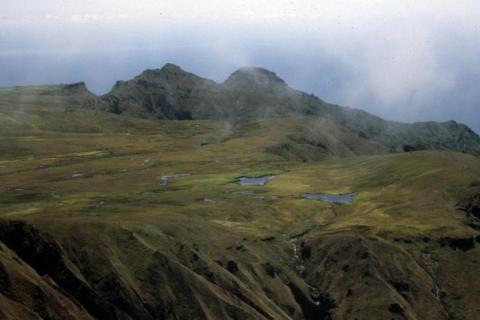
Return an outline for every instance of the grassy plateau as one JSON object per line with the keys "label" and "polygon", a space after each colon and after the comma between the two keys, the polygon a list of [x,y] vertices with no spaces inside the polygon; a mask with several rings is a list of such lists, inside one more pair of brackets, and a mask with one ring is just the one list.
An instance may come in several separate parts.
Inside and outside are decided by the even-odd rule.
{"label": "grassy plateau", "polygon": [[[77,101],[71,100],[67,109],[63,97],[38,95],[37,88],[9,88],[0,90],[0,220],[0,318],[13,319],[431,319],[480,319],[480,277],[479,218],[458,207],[460,202],[467,202],[480,192],[480,159],[472,155],[445,151],[387,152],[383,146],[358,136],[319,117],[286,117],[234,123],[217,120],[194,120],[182,121],[127,117],[75,106]],[[302,198],[305,193],[342,194],[356,192],[352,204],[337,204]],[[236,181],[240,177],[258,177],[267,175],[275,176],[263,186],[242,186]]]}

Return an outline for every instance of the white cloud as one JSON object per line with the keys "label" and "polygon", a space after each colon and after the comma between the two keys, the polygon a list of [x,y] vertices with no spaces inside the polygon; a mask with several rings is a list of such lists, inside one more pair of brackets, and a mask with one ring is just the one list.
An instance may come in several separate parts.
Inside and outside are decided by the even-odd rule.
{"label": "white cloud", "polygon": [[91,1],[59,0],[20,0],[15,2],[5,1],[2,5],[2,15],[12,20],[28,18],[35,20],[40,20],[47,15],[63,17],[90,15],[97,15],[113,17],[124,14],[129,16],[133,19],[156,19],[160,15],[168,18],[195,19],[202,20],[206,19],[217,18],[227,21],[234,19],[276,19],[281,20],[287,18],[295,19],[297,23],[308,22],[324,22],[335,25],[350,24],[361,24],[368,21],[377,21],[386,20],[397,17],[410,17],[414,20],[420,16],[436,19],[452,18],[461,23],[457,18],[466,16],[479,15],[479,3],[475,0],[459,0],[455,1],[443,0],[430,1],[398,0],[325,0],[321,1],[309,0],[251,0],[237,1],[215,0],[206,1],[184,0],[141,0],[137,1],[125,0],[103,0]]}
{"label": "white cloud", "polygon": [[[273,59],[277,52],[294,55],[299,65],[306,64],[305,55],[310,57],[308,61],[314,71],[315,57],[329,56],[344,69],[348,76],[344,82],[337,84],[340,88],[336,102],[369,108],[374,112],[394,118],[412,119],[434,101],[436,96],[452,91],[467,73],[480,74],[477,58],[480,54],[480,1],[476,0],[309,0],[245,0],[233,1],[217,0],[205,1],[183,0],[102,0],[95,1],[53,0],[3,1],[0,5],[0,56],[11,55],[23,52],[57,53],[106,52],[122,55],[143,48],[150,50],[185,47],[182,61],[195,61],[199,64],[211,63],[211,74],[218,78],[226,67],[256,63],[258,54],[268,46]],[[207,52],[212,52],[209,62],[199,61],[198,51]],[[304,79],[314,79],[315,73],[305,71]],[[301,79],[302,75],[295,74],[290,78]],[[10,35],[14,40],[4,42]]]}

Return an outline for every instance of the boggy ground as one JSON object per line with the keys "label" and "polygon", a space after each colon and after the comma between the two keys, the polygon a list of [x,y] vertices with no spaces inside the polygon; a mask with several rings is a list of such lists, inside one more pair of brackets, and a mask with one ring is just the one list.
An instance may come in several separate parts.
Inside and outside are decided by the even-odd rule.
{"label": "boggy ground", "polygon": [[[469,204],[480,189],[474,182],[480,180],[480,161],[478,157],[450,152],[421,152],[386,154],[382,147],[333,127],[326,120],[311,118],[285,118],[234,125],[218,121],[159,121],[129,118],[85,110],[67,111],[50,100],[29,109],[28,101],[20,109],[1,109],[3,122],[0,139],[0,318],[13,319],[429,319],[480,319],[479,237],[480,221]],[[358,193],[351,205],[332,204],[301,198],[302,193]],[[275,175],[265,186],[241,186],[235,181],[239,176]],[[162,176],[185,173],[162,183]]]}

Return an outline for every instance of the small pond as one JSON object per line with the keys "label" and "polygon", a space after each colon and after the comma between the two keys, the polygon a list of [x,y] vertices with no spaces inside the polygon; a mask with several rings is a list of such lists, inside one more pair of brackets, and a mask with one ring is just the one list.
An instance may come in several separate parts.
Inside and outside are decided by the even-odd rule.
{"label": "small pond", "polygon": [[307,199],[318,200],[319,200],[332,203],[351,204],[352,203],[354,196],[355,198],[356,193],[350,193],[337,195],[321,193],[317,193],[313,194],[303,194],[302,197]]}
{"label": "small pond", "polygon": [[261,177],[254,178],[246,177],[240,177],[237,181],[240,185],[245,186],[262,186],[266,184],[268,182],[267,181],[271,180],[274,176],[263,176]]}

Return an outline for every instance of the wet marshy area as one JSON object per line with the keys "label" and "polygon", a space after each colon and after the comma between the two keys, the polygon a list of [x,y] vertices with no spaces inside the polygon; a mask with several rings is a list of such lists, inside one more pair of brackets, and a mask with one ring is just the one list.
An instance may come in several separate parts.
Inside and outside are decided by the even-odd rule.
{"label": "wet marshy area", "polygon": [[[339,194],[317,193],[305,193],[300,195],[301,198],[312,200],[319,200],[325,202],[337,204],[351,204],[357,194],[356,192],[348,192],[350,193]],[[242,186],[263,186],[265,185],[276,176],[270,175],[264,175],[266,176],[254,177],[243,176],[236,179],[236,182]],[[237,191],[236,194],[249,195],[254,195],[256,192],[249,190],[248,191],[244,190],[245,191]],[[265,199],[266,197],[262,195],[258,195],[254,197],[257,199]],[[277,196],[272,196],[271,199],[277,199]],[[286,196],[289,197],[296,197],[294,196]]]}
{"label": "wet marshy area", "polygon": [[340,194],[338,195],[322,193],[314,193],[302,194],[302,197],[307,199],[314,200],[320,200],[326,202],[333,203],[346,204],[350,204],[354,201],[353,200],[356,195],[356,193],[352,192],[353,193]]}
{"label": "wet marshy area", "polygon": [[161,176],[159,184],[161,186],[167,186],[170,180],[174,178],[190,176],[190,173],[177,173],[173,174]]}
{"label": "wet marshy area", "polygon": [[265,185],[268,181],[274,178],[274,176],[268,175],[267,176],[255,177],[256,178],[248,177],[241,177],[237,179],[237,181],[240,185],[245,186],[261,186]]}

